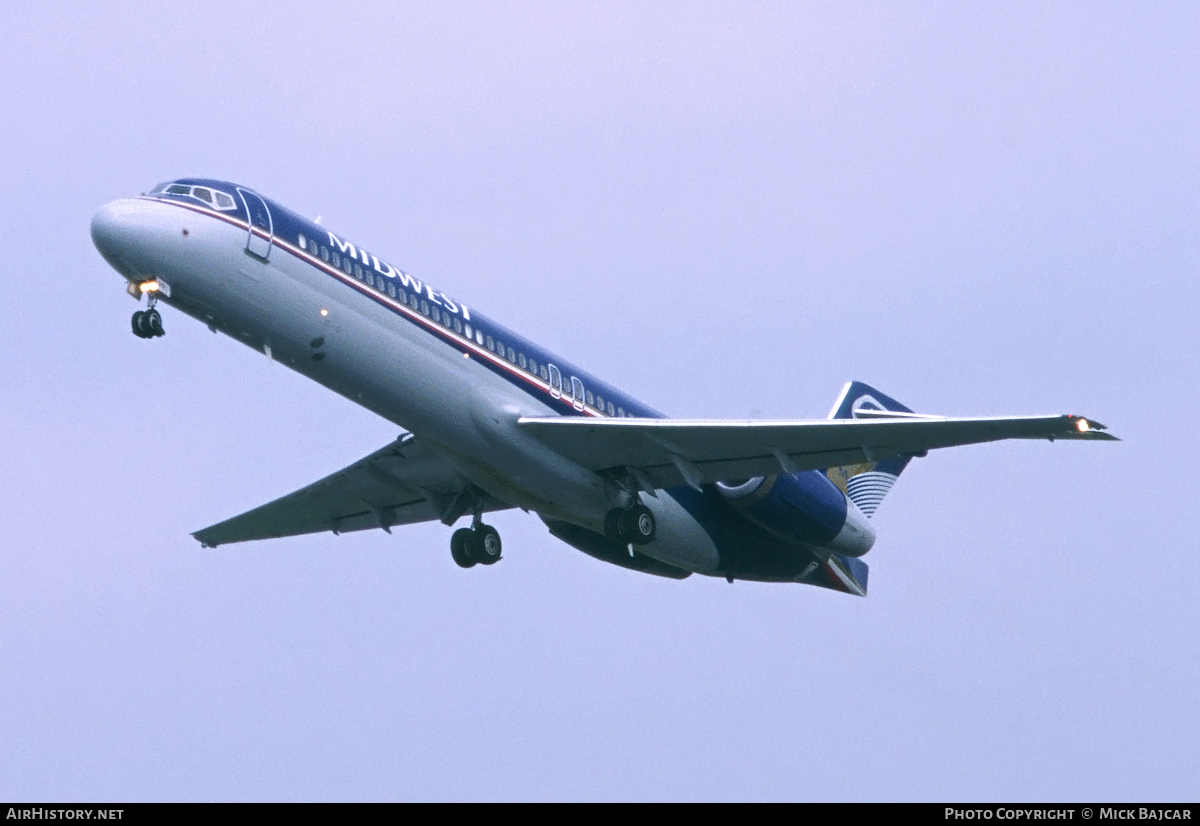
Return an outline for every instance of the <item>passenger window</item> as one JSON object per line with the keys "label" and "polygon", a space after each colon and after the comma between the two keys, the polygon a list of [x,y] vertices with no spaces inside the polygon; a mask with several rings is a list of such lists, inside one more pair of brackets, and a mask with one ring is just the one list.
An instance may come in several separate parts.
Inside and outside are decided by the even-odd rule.
{"label": "passenger window", "polygon": [[408,303],[410,307],[414,310],[418,308],[418,299],[416,294],[409,294],[408,299]]}
{"label": "passenger window", "polygon": [[519,366],[523,369],[527,369],[527,361],[526,356],[522,353],[518,353],[518,360]]}
{"label": "passenger window", "polygon": [[588,390],[586,394],[587,400],[587,405],[595,407],[595,400],[592,392]]}
{"label": "passenger window", "polygon": [[617,413],[618,417],[626,417],[626,413],[623,407],[617,406]]}
{"label": "passenger window", "polygon": [[495,348],[494,341],[491,336],[486,336],[486,346],[489,351],[494,351]]}
{"label": "passenger window", "polygon": [[478,344],[483,346],[484,340],[484,336],[481,330],[476,329],[475,334],[475,339]]}
{"label": "passenger window", "polygon": [[298,236],[298,244],[302,250],[307,250],[307,238],[302,234]]}
{"label": "passenger window", "polygon": [[355,264],[353,269],[355,278],[361,281],[364,279],[364,274],[362,269],[360,265]]}
{"label": "passenger window", "polygon": [[510,363],[516,363],[516,352],[513,347],[509,346],[507,349],[507,358]]}
{"label": "passenger window", "polygon": [[464,324],[464,334],[467,339],[471,339],[473,337],[473,333],[472,328],[470,324]]}
{"label": "passenger window", "polygon": [[423,315],[428,316],[430,315],[430,308],[428,302],[424,300],[421,300],[420,305],[420,310]]}
{"label": "passenger window", "polygon": [[333,251],[331,257],[332,262],[334,266],[340,268],[341,266],[341,260],[339,254],[335,251]]}
{"label": "passenger window", "polygon": [[328,248],[322,245],[320,249],[321,258],[327,263],[330,259],[329,252]]}
{"label": "passenger window", "polygon": [[539,373],[541,377],[544,381],[549,381],[549,376],[545,365],[541,365],[540,368]]}
{"label": "passenger window", "polygon": [[607,411],[609,416],[615,416],[616,414],[613,403],[610,400],[607,404]]}
{"label": "passenger window", "polygon": [[455,317],[453,319],[453,326],[456,333],[463,334],[463,327],[462,323],[459,318]]}
{"label": "passenger window", "polygon": [[441,320],[441,315],[439,310],[436,306],[432,306],[432,316],[435,321],[440,322]]}
{"label": "passenger window", "polygon": [[352,270],[351,262],[349,258],[345,258],[343,261],[342,268],[347,274],[351,274]]}

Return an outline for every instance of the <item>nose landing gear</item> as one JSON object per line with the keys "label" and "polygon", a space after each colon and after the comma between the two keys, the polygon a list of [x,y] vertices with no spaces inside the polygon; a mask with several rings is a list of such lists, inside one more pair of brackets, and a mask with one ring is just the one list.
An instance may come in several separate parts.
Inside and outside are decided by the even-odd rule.
{"label": "nose landing gear", "polygon": [[478,522],[473,527],[460,529],[454,532],[451,539],[451,553],[456,564],[463,568],[470,568],[477,564],[492,565],[501,558],[501,542],[499,533],[494,527]]}
{"label": "nose landing gear", "polygon": [[131,321],[133,333],[139,338],[148,339],[165,335],[161,316],[155,307],[157,299],[152,292],[149,299],[149,306],[147,310],[134,312]]}

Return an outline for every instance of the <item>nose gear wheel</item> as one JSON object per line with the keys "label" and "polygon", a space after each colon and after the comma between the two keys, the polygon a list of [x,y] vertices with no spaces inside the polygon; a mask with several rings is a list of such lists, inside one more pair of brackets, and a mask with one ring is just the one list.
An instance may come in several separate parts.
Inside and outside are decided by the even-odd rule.
{"label": "nose gear wheel", "polygon": [[157,296],[150,292],[147,309],[134,312],[131,319],[132,331],[137,337],[145,339],[160,337],[165,334],[160,313],[156,310]]}
{"label": "nose gear wheel", "polygon": [[132,330],[137,337],[145,339],[160,337],[165,334],[160,313],[153,307],[147,310],[139,310],[134,313],[131,320]]}

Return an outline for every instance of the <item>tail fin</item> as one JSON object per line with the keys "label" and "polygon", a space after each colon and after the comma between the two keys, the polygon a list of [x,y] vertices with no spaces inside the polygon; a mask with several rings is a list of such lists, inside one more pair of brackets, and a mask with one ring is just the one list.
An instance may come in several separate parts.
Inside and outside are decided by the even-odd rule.
{"label": "tail fin", "polygon": [[[909,462],[911,457],[893,456],[879,461],[853,465],[827,468],[825,474],[863,513],[870,518]],[[846,384],[829,415],[828,419],[854,419],[859,410],[874,410],[913,414],[909,408],[866,384],[855,381]]]}

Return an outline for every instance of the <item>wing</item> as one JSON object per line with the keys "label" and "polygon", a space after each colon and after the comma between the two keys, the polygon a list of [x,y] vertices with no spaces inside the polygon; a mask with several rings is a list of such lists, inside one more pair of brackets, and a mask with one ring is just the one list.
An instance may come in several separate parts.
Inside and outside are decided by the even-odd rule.
{"label": "wing", "polygon": [[447,461],[407,434],[387,446],[321,480],[264,505],[192,534],[207,548],[228,543],[329,531],[336,533],[378,528],[389,531],[392,526],[436,520],[451,524],[466,512],[487,512],[511,507],[468,484]]}
{"label": "wing", "polygon": [[794,472],[878,461],[889,456],[921,456],[932,449],[1007,439],[1077,439],[1114,440],[1098,422],[1076,416],[981,418],[952,418],[867,410],[870,418],[793,421],[734,421],[616,418],[592,419],[577,417],[520,418],[518,424],[567,458],[595,471],[628,469],[644,490],[687,484],[695,487],[708,482],[741,479],[780,472]]}

